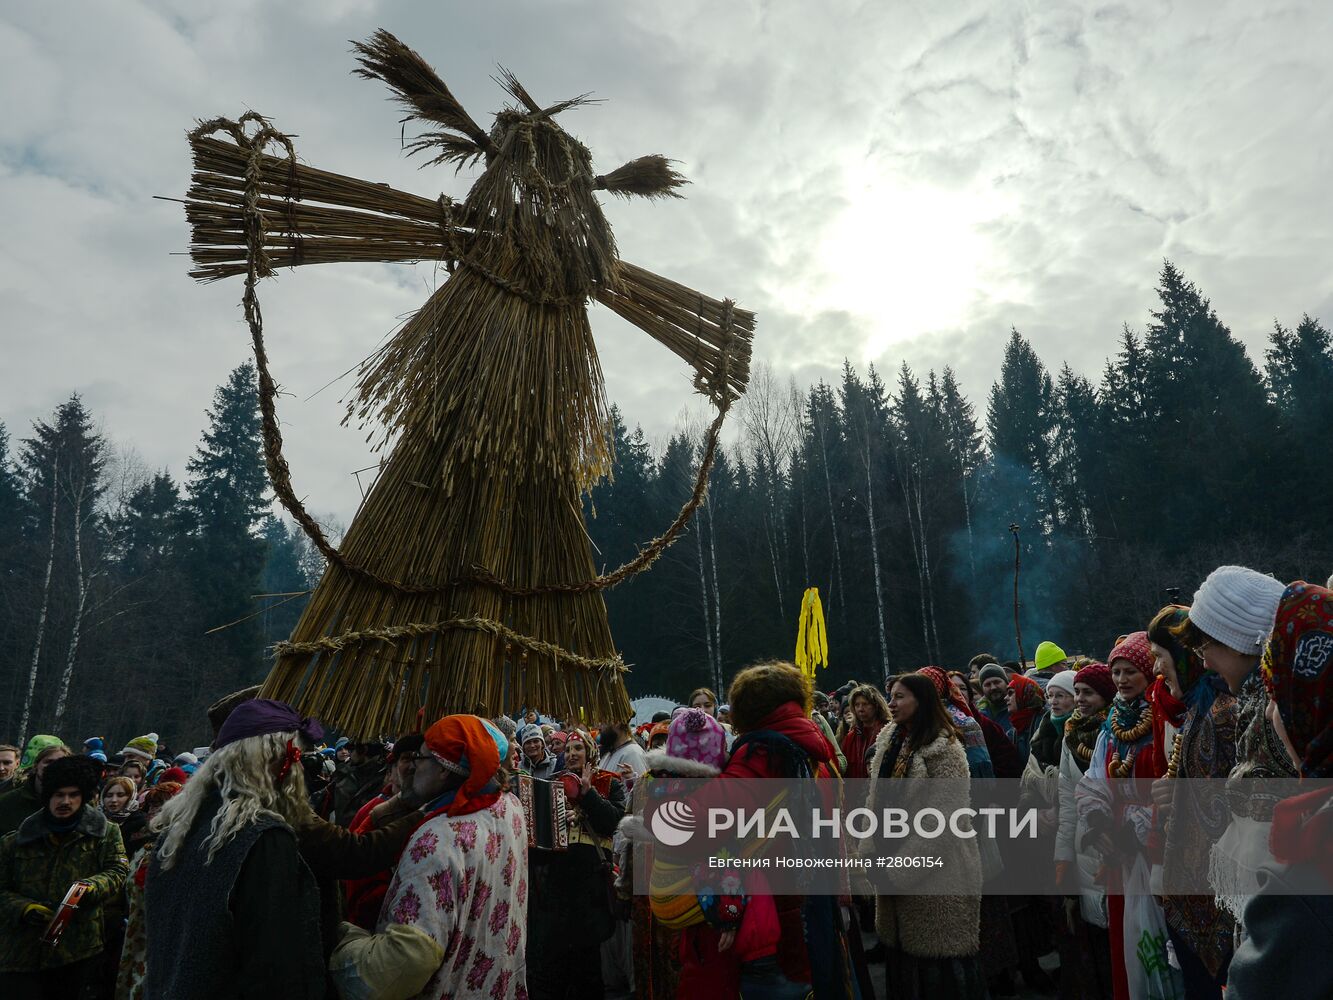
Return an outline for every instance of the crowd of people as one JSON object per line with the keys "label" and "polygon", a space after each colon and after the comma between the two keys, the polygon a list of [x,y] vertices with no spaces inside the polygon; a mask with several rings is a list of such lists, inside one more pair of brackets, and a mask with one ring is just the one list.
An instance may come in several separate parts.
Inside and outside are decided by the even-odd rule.
{"label": "crowd of people", "polygon": [[[1169,606],[1108,644],[1105,657],[1071,655],[1048,639],[1027,664],[979,654],[962,670],[930,666],[818,693],[805,673],[786,663],[761,663],[738,672],[723,703],[707,688],[643,723],[547,719],[531,707],[513,717],[449,716],[391,740],[327,739],[320,725],[275,700],[233,698],[215,713],[210,746],[173,754],[155,733],[130,739],[117,754],[97,736],[75,746],[48,734],[0,749],[0,989],[5,998],[514,998],[632,996],[643,998],[985,998],[1028,993],[1093,998],[1333,996],[1333,972],[1322,948],[1333,939],[1333,793],[1318,780],[1333,777],[1333,703],[1329,689],[1333,618],[1329,589],[1228,566],[1211,573],[1188,606]],[[862,778],[873,807],[903,779],[936,779],[965,805],[981,803],[1007,778],[1036,812],[1043,862],[1028,896],[985,892],[1007,860],[990,838],[957,839],[939,849],[970,890],[954,895],[907,895],[848,885],[843,895],[778,894],[755,872],[741,885],[725,873],[706,886],[657,851],[644,816],[658,778],[724,782],[781,777],[824,789]],[[1224,817],[1197,808],[1183,779],[1272,779],[1307,783],[1288,798],[1231,795]],[[1173,871],[1200,864],[1212,882],[1211,894],[1173,892]],[[533,788],[558,787],[559,810],[534,797]]]}

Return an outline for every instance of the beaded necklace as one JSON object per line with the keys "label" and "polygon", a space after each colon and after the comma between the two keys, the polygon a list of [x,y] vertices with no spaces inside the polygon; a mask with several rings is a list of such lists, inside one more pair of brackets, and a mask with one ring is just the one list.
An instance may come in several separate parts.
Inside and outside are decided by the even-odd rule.
{"label": "beaded necklace", "polygon": [[[1117,740],[1129,744],[1135,744],[1152,729],[1153,709],[1146,701],[1140,700],[1129,706],[1118,699],[1112,705],[1109,728]],[[1143,707],[1135,722],[1125,729],[1123,716],[1134,711],[1141,703]]]}
{"label": "beaded necklace", "polygon": [[[1152,706],[1141,699],[1129,706],[1118,698],[1112,705],[1109,722],[1110,731],[1118,742],[1132,746],[1152,730],[1153,718]],[[1126,757],[1122,760],[1117,749],[1113,754],[1108,765],[1108,770],[1114,777],[1124,778],[1131,774],[1138,752],[1137,748],[1130,750]],[[1122,723],[1122,715],[1134,711],[1140,703],[1144,706],[1135,723],[1125,729]]]}
{"label": "beaded necklace", "polygon": [[1064,728],[1065,739],[1077,759],[1086,767],[1090,763],[1095,747],[1098,734],[1107,714],[1104,709],[1086,718],[1076,711],[1066,721]]}

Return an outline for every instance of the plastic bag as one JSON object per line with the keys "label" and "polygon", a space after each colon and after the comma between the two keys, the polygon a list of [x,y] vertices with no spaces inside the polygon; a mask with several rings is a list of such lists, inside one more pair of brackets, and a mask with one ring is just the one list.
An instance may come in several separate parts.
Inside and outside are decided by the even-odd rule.
{"label": "plastic bag", "polygon": [[1141,855],[1135,858],[1125,881],[1124,900],[1123,942],[1129,993],[1132,1000],[1184,1000],[1185,994],[1181,972],[1171,965],[1167,927],[1162,910],[1150,892],[1149,868]]}

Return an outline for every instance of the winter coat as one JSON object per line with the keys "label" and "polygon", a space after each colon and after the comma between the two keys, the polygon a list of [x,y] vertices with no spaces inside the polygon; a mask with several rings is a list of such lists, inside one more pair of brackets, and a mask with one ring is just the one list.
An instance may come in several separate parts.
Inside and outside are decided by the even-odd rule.
{"label": "winter coat", "polygon": [[596,786],[582,793],[576,806],[571,802],[566,816],[570,827],[569,848],[559,851],[536,848],[528,850],[529,885],[527,958],[530,964],[547,967],[567,952],[596,945],[612,936],[616,923],[611,907],[612,880],[610,841],[627,807],[626,791],[620,779],[598,770],[598,780],[607,790],[604,796]]}
{"label": "winter coat", "polygon": [[261,815],[238,831],[208,862],[206,842],[221,801],[216,792],[200,808],[169,869],[162,868],[159,854],[151,859],[144,886],[146,938],[144,1000],[257,1000],[274,996],[290,1000],[325,1000],[327,977],[319,930],[319,894],[313,875],[299,855],[296,836],[289,826],[274,816]]}
{"label": "winter coat", "polygon": [[0,836],[17,831],[22,822],[34,813],[42,810],[44,805],[39,799],[33,780],[29,777],[0,796]]}
{"label": "winter coat", "polygon": [[1242,914],[1247,937],[1233,955],[1229,968],[1228,1000],[1252,1000],[1271,997],[1333,997],[1333,963],[1328,962],[1327,947],[1333,936],[1333,864],[1329,859],[1328,842],[1333,823],[1333,793],[1317,790],[1284,801],[1275,808],[1270,847],[1285,863],[1271,861],[1258,870],[1259,891],[1249,899]]}
{"label": "winter coat", "polygon": [[[681,897],[654,897],[648,906],[634,911],[636,955],[647,956],[646,967],[636,958],[636,977],[646,977],[646,981],[636,980],[636,996],[679,996],[676,988],[683,973],[691,1000],[732,1000],[738,993],[742,964],[774,955],[778,950],[781,932],[773,897],[766,894],[762,880],[747,875],[746,898],[739,920],[734,922],[737,934],[731,949],[718,953],[716,946],[720,926],[716,906],[696,896],[697,916],[690,939],[694,947],[682,953],[679,932],[659,922],[654,906],[675,917],[681,912]],[[677,778],[696,781],[716,777],[720,769],[694,760],[673,757],[661,749],[648,752],[646,759],[650,778],[637,783],[632,796],[633,812],[622,820],[618,831],[627,842],[617,886],[624,892],[632,891],[633,853],[645,853],[644,870],[652,871],[654,839],[644,821],[650,779]],[[665,942],[670,952],[658,945],[659,941]]]}
{"label": "winter coat", "polygon": [[[927,841],[912,835],[896,843],[898,855],[942,857],[944,869],[950,877],[977,888],[977,894],[945,895],[877,895],[875,925],[879,937],[889,946],[920,958],[968,957],[979,953],[980,890],[982,879],[979,851],[976,840],[946,836]],[[930,804],[948,816],[955,811],[969,807],[969,770],[963,744],[947,732],[913,754],[904,777],[909,779],[946,778],[932,791]],[[874,813],[878,799],[882,794],[882,782],[898,779],[880,775],[887,749],[898,726],[890,722],[879,735],[870,764],[871,783],[867,806]]]}
{"label": "winter coat", "polygon": [[1012,743],[1016,741],[1016,735],[1007,706],[1003,698],[996,703],[988,698],[982,697],[977,700],[976,705],[977,709],[994,723]]}
{"label": "winter coat", "polygon": [[1080,909],[1084,921],[1103,928],[1108,926],[1107,907],[1104,888],[1097,881],[1097,876],[1102,864],[1100,853],[1090,849],[1080,851],[1078,847],[1087,832],[1087,821],[1079,817],[1076,802],[1076,790],[1083,774],[1072,751],[1063,742],[1059,768],[1059,790],[1058,822],[1055,842],[1054,861],[1068,865],[1065,889],[1071,892],[1076,889],[1080,896]]}
{"label": "winter coat", "polygon": [[358,765],[347,763],[338,765],[332,780],[333,792],[333,818],[341,827],[349,826],[362,806],[381,791],[386,781],[387,770],[383,759],[371,758]]}
{"label": "winter coat", "polygon": [[554,775],[565,769],[563,754],[557,755],[548,752],[546,756],[541,762],[534,764],[524,756],[519,766],[521,771],[530,775],[534,778],[546,781],[553,781]]}
{"label": "winter coat", "polygon": [[859,725],[853,727],[845,734],[841,742],[841,749],[847,761],[844,777],[854,779],[863,779],[868,777],[867,762],[876,740],[885,725],[881,722],[872,722],[869,726],[863,727]]}
{"label": "winter coat", "polygon": [[366,878],[381,873],[387,886],[390,867],[396,862],[405,845],[424,817],[416,810],[410,810],[381,828],[360,834],[316,817],[296,831],[299,851],[314,877],[319,890],[321,936],[326,960],[336,944],[342,910],[342,899],[337,884],[337,880]]}
{"label": "winter coat", "polygon": [[[834,751],[832,745],[798,703],[789,702],[778,707],[761,721],[757,730],[740,736],[717,780],[724,782],[737,780],[792,778],[785,772],[781,746],[794,747],[816,778],[834,776]],[[811,953],[806,942],[805,896],[786,894],[773,897],[779,929],[779,945],[776,958],[780,971],[790,982],[815,984],[833,956]],[[682,935],[682,949],[692,949],[692,956],[686,966],[687,971],[696,958],[706,959],[711,952],[716,953],[716,932],[710,928],[690,927]],[[735,786],[742,797],[752,794],[755,786],[745,784]],[[686,992],[684,975],[681,995],[695,996],[693,992]]]}
{"label": "winter coat", "polygon": [[[1260,891],[1249,899],[1244,911],[1244,923],[1248,936],[1232,957],[1228,973],[1227,1000],[1266,1000],[1270,998],[1333,997],[1333,964],[1328,957],[1328,945],[1333,939],[1333,889],[1315,863],[1287,867],[1279,865],[1262,868],[1259,873]],[[1320,894],[1296,895],[1313,890]]]}
{"label": "winter coat", "polygon": [[[129,870],[119,830],[97,809],[84,807],[73,832],[55,835],[48,830],[44,811],[27,817],[17,830],[0,840],[0,972],[36,971],[65,966],[102,952],[104,907],[119,896]],[[23,923],[24,910],[34,902],[56,910],[72,883],[82,880],[92,884],[55,948],[38,943],[46,926]]]}
{"label": "winter coat", "polygon": [[1016,779],[1021,776],[1023,764],[1011,739],[1007,737],[1003,729],[982,711],[973,715],[982,730],[988,752],[990,756],[995,777],[1001,779]]}

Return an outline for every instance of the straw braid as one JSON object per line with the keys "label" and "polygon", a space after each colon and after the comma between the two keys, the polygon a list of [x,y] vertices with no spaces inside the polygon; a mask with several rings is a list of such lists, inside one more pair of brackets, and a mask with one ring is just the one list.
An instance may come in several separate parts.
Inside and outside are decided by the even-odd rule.
{"label": "straw braid", "polygon": [[535,293],[518,283],[505,278],[471,259],[457,243],[458,226],[454,222],[454,201],[442,193],[437,200],[441,210],[440,228],[447,256],[445,260],[446,268],[451,275],[460,264],[476,273],[495,286],[532,304],[541,306],[564,307],[586,304],[587,298],[581,295],[547,296]]}
{"label": "straw braid", "polygon": [[612,670],[624,674],[628,669],[619,655],[603,659],[593,659],[571,653],[556,645],[517,632],[501,623],[481,616],[451,619],[429,624],[409,624],[379,629],[365,629],[305,642],[282,641],[272,646],[275,656],[291,654],[314,654],[338,652],[348,647],[373,642],[389,642],[402,638],[414,638],[456,630],[483,632],[502,638],[526,651],[551,657],[561,664],[568,664],[592,671]]}
{"label": "straw braid", "polygon": [[[276,387],[269,369],[263,334],[262,314],[256,288],[258,279],[274,274],[265,246],[268,228],[259,206],[265,147],[274,142],[285,148],[288,168],[287,204],[300,197],[294,147],[288,136],[275,130],[262,115],[247,111],[236,123],[222,117],[202,122],[188,134],[191,142],[223,130],[248,154],[242,212],[247,253],[247,266],[242,303],[256,359],[266,467],[276,496],[324,557],[350,573],[381,587],[407,594],[438,594],[466,585],[486,585],[515,598],[559,593],[580,594],[611,588],[649,568],[677,538],[704,500],[724,420],[735,394],[728,389],[734,302],[723,301],[721,363],[710,379],[698,376],[695,387],[709,396],[719,412],[710,426],[693,493],[666,531],[646,544],[638,555],[613,571],[585,581],[518,587],[501,580],[484,567],[473,567],[472,573],[437,584],[403,583],[349,562],[331,542],[294,492],[276,412]],[[539,304],[565,304],[539,299],[467,259],[452,239],[452,201],[440,196],[441,226],[450,255],[501,289]],[[259,125],[253,135],[246,135],[245,124]],[[583,659],[572,654],[560,653],[570,663]],[[596,666],[604,661],[583,661]]]}

